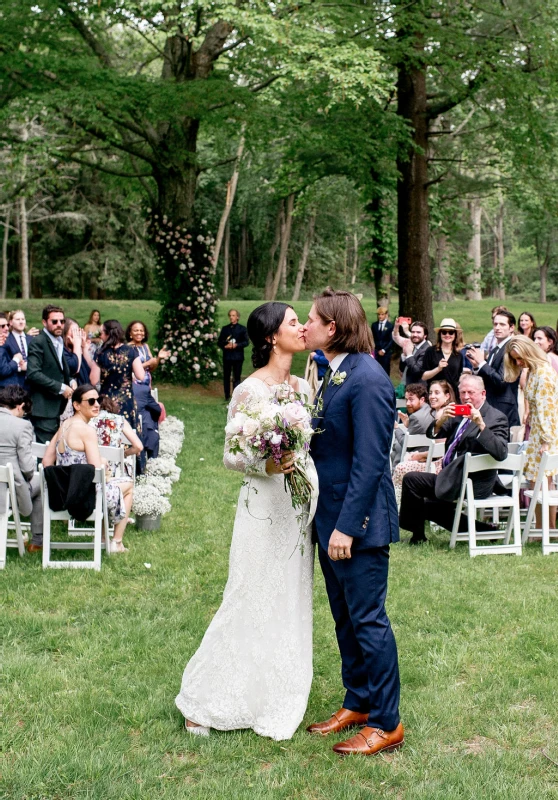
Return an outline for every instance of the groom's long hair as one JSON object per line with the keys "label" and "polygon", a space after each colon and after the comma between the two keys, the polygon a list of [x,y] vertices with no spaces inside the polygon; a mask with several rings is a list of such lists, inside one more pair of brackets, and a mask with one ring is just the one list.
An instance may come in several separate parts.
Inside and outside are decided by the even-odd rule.
{"label": "groom's long hair", "polygon": [[337,291],[328,287],[321,294],[314,297],[314,302],[316,310],[323,323],[327,324],[333,320],[336,324],[335,334],[328,344],[328,350],[339,353],[371,353],[373,349],[372,335],[361,303],[355,295],[346,291]]}

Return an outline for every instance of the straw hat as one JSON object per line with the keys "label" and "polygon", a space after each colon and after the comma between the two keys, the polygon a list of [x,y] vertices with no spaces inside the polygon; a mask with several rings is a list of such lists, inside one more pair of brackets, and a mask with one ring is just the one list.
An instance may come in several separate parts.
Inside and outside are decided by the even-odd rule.
{"label": "straw hat", "polygon": [[456,322],[453,318],[444,318],[441,322],[440,326],[434,329],[437,331],[444,329],[450,329],[458,331],[462,330],[460,326]]}

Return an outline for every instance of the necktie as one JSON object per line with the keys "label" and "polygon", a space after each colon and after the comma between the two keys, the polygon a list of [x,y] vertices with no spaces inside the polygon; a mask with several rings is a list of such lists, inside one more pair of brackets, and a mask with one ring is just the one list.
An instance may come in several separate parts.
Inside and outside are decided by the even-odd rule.
{"label": "necktie", "polygon": [[25,344],[25,340],[23,334],[20,334],[20,341],[19,348],[24,359],[28,358],[27,357],[26,349]]}
{"label": "necktie", "polygon": [[322,382],[321,393],[323,394],[328,385],[331,378],[332,372],[331,366],[328,366],[328,367],[324,375],[323,381]]}
{"label": "necktie", "polygon": [[443,467],[448,466],[452,460],[455,454],[455,451],[467,430],[471,422],[468,418],[458,431],[453,441],[444,456],[443,461]]}
{"label": "necktie", "polygon": [[496,346],[494,347],[493,347],[488,356],[487,363],[490,364],[497,353],[500,347]]}

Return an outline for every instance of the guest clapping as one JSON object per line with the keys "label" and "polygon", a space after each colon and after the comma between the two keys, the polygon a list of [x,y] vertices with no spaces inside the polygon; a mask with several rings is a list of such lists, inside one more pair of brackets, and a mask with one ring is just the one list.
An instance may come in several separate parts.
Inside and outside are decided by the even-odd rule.
{"label": "guest clapping", "polygon": [[95,361],[101,372],[101,393],[116,400],[120,408],[120,412],[127,420],[133,428],[137,428],[137,410],[133,392],[133,377],[140,382],[145,382],[146,373],[135,348],[125,343],[125,334],[123,328],[117,320],[108,320],[103,325],[101,331],[102,346],[95,352]]}
{"label": "guest clapping", "polygon": [[23,311],[19,309],[11,312],[8,319],[11,330],[6,338],[0,354],[0,386],[12,384],[17,384],[22,387],[26,386],[28,350],[32,337],[25,333],[26,319]]}
{"label": "guest clapping", "polygon": [[85,331],[81,329],[76,321],[68,317],[65,324],[63,336],[64,342],[64,352],[66,360],[69,366],[72,377],[78,386],[90,383],[96,384],[99,380],[100,372],[93,359],[93,346],[91,342],[87,337]]}
{"label": "guest clapping", "polygon": [[156,356],[152,356],[148,343],[149,335],[147,327],[142,321],[136,320],[128,325],[125,334],[125,338],[129,345],[136,348],[139,357],[146,373],[145,382],[151,385],[151,374],[159,365],[161,361],[169,357],[172,353],[163,347],[158,352]]}

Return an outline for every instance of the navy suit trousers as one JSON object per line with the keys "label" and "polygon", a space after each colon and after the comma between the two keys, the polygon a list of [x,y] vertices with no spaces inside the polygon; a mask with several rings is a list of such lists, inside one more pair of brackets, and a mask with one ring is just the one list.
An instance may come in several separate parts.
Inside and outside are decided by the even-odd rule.
{"label": "navy suit trousers", "polygon": [[356,712],[369,713],[368,725],[390,731],[395,729],[400,722],[399,711],[400,685],[396,642],[385,608],[389,559],[389,546],[354,551],[352,559],[332,561],[325,550],[318,544],[320,564],[324,575],[330,606],[335,623],[338,643],[342,659],[342,677],[346,692],[343,707]]}

